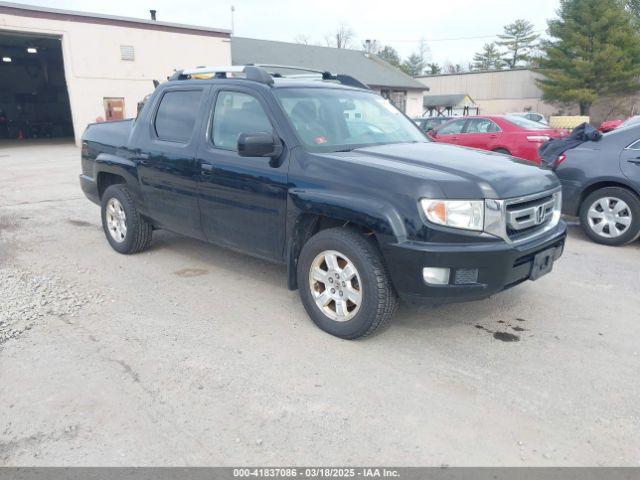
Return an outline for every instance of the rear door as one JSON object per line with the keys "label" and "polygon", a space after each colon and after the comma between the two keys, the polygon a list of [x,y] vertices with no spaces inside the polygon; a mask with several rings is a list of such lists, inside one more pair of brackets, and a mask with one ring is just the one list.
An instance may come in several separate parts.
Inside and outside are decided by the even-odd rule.
{"label": "rear door", "polygon": [[461,136],[466,121],[463,117],[462,119],[455,120],[443,125],[434,131],[436,134],[432,137],[438,142],[454,144],[459,144]]}
{"label": "rear door", "polygon": [[268,158],[241,157],[236,150],[239,134],[270,133],[278,134],[272,114],[264,99],[252,90],[239,87],[220,87],[215,91],[208,113],[209,123],[206,140],[200,147],[198,153],[198,185],[202,223],[206,237],[211,241],[238,250],[273,260],[281,260],[284,252],[288,170],[289,162],[286,146],[277,166],[271,166]]}
{"label": "rear door", "polygon": [[163,92],[150,113],[149,124],[140,126],[134,144],[137,148],[131,153],[136,162],[142,191],[149,214],[156,224],[169,230],[198,238],[203,237],[198,206],[197,181],[199,170],[196,160],[196,151],[198,135],[206,108],[204,100],[208,86],[175,86],[167,89]]}
{"label": "rear door", "polygon": [[470,147],[487,150],[493,150],[496,146],[501,132],[499,126],[494,122],[487,118],[469,118],[460,137],[459,144]]}
{"label": "rear door", "polygon": [[639,190],[640,188],[640,140],[638,140],[623,150],[622,151],[620,159],[620,166],[624,175],[636,185]]}

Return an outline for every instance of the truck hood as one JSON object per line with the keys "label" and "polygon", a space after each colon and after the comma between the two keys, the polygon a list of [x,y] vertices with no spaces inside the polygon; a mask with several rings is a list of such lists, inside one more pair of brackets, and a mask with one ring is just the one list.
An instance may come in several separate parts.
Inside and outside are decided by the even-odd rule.
{"label": "truck hood", "polygon": [[527,161],[492,152],[432,142],[381,145],[356,149],[349,152],[340,152],[321,155],[352,162],[364,164],[391,172],[414,176],[433,182],[441,189],[447,198],[493,198],[502,199],[523,196],[554,188],[560,185],[555,174]]}

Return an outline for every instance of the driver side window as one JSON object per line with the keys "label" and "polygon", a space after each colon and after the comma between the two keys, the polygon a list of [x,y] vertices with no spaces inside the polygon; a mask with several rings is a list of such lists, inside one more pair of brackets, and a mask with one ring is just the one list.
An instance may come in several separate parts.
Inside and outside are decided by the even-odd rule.
{"label": "driver side window", "polygon": [[464,124],[466,120],[464,119],[460,119],[447,124],[440,128],[437,132],[440,135],[445,135],[458,134],[462,131]]}
{"label": "driver side window", "polygon": [[259,101],[251,95],[245,93],[229,91],[220,91],[215,103],[213,120],[211,130],[211,138],[214,145],[220,148],[236,151],[238,138],[242,133],[252,134],[259,133],[268,133],[273,134],[273,128],[267,115]]}

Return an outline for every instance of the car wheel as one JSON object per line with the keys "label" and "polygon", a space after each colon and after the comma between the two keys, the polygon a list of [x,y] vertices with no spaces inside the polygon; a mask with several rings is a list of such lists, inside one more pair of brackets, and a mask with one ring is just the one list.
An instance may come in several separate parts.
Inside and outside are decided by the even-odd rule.
{"label": "car wheel", "polygon": [[354,230],[345,228],[334,228],[321,231],[308,240],[301,252],[298,263],[297,272],[301,299],[306,311],[317,326],[326,332],[343,339],[355,339],[372,334],[387,324],[395,312],[398,301],[381,256],[372,240]]}
{"label": "car wheel", "polygon": [[502,154],[507,155],[511,155],[511,153],[507,150],[503,148],[497,148],[493,150],[493,152]]}
{"label": "car wheel", "polygon": [[606,187],[592,193],[582,202],[580,214],[581,225],[587,235],[595,242],[613,246],[623,245],[637,239],[640,234],[640,199],[634,194],[624,188],[616,187]]}
{"label": "car wheel", "polygon": [[125,185],[118,184],[108,187],[101,198],[102,221],[103,229],[107,239],[112,248],[121,254],[131,254],[140,252],[149,248],[151,242],[153,229],[151,224],[139,214],[136,208],[130,192]]}

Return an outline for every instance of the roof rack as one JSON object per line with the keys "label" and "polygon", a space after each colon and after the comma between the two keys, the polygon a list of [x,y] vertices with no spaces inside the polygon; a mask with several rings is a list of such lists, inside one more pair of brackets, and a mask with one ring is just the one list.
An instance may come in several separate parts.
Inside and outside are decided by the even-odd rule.
{"label": "roof rack", "polygon": [[352,76],[343,74],[333,74],[328,71],[303,67],[283,65],[261,64],[252,64],[241,66],[201,66],[190,69],[178,70],[171,76],[167,78],[169,81],[190,79],[195,78],[199,75],[212,75],[216,78],[229,78],[228,73],[243,73],[247,79],[270,85],[274,83],[273,78],[316,78],[311,75],[288,75],[272,71],[268,71],[267,69],[289,70],[306,72],[319,75],[321,80],[326,81],[336,81],[341,84],[363,89],[369,89],[369,87]]}

